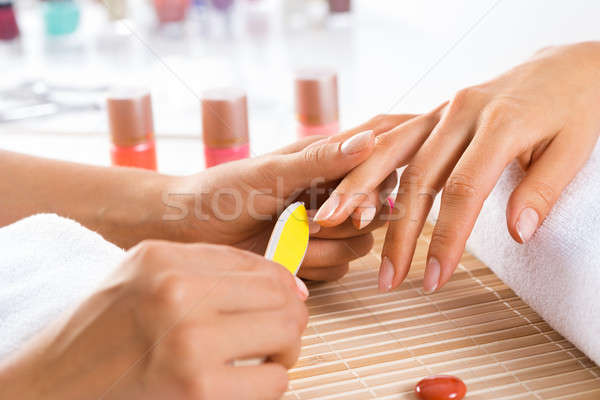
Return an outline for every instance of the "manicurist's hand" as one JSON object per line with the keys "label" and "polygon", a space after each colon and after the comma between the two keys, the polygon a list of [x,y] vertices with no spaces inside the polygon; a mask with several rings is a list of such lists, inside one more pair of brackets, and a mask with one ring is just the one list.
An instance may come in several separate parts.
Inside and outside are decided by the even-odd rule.
{"label": "manicurist's hand", "polygon": [[[305,289],[299,289],[293,276],[281,266],[254,254],[229,247],[203,244],[179,244],[156,241],[142,243],[130,251],[126,259],[106,283],[74,311],[47,328],[11,358],[0,364],[0,398],[7,399],[175,399],[279,399],[286,389],[288,380],[286,370],[294,364],[299,354],[301,334],[306,326],[308,315],[303,301],[306,297]],[[267,359],[263,364],[251,366],[234,366],[234,361],[260,357]]]}
{"label": "manicurist's hand", "polygon": [[[350,171],[368,158],[374,147],[374,134],[366,129],[342,139],[324,139],[312,138],[293,144],[277,152],[260,157],[224,164],[192,176],[173,179],[166,203],[164,226],[169,229],[170,224],[184,228],[181,232],[186,241],[201,241],[231,245],[263,254],[278,215],[289,204],[298,200],[304,201],[308,209],[317,209],[333,186]],[[369,228],[361,230],[349,219],[335,228],[322,228],[317,224],[311,224],[311,238],[306,256],[298,275],[310,280],[336,280],[347,272],[349,262],[370,252],[374,239],[369,231],[384,224],[385,220],[378,218],[377,222],[370,224]]]}
{"label": "manicurist's hand", "polygon": [[[384,247],[380,272],[380,288],[385,291],[397,286],[405,279],[414,253],[416,242],[437,193],[443,190],[441,209],[431,240],[424,280],[425,292],[435,291],[446,283],[457,266],[467,240],[483,204],[505,167],[515,159],[526,172],[524,179],[514,191],[507,206],[507,223],[509,232],[517,242],[522,243],[530,239],[548,214],[563,190],[589,157],[600,131],[600,114],[596,111],[600,100],[600,42],[591,42],[545,49],[523,64],[488,82],[461,90],[443,110],[440,119],[437,111],[411,120],[381,135],[371,158],[348,174],[324,205],[320,224],[327,227],[339,224],[355,211],[362,199],[383,181],[394,168],[409,163],[400,180],[399,191]],[[412,135],[422,136],[424,142],[420,148],[405,147],[406,137]]]}

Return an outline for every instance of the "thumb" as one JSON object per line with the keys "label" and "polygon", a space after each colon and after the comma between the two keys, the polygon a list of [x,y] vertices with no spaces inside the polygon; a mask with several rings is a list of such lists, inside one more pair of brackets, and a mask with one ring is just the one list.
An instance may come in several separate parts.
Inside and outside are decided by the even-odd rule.
{"label": "thumb", "polygon": [[368,130],[356,134],[342,142],[336,141],[334,137],[316,142],[295,153],[284,155],[277,155],[272,165],[275,170],[277,176],[281,177],[280,185],[286,195],[296,191],[305,189],[313,185],[341,178],[371,155],[375,145],[375,138],[372,130]]}
{"label": "thumb", "polygon": [[530,167],[522,181],[512,193],[507,206],[507,223],[510,234],[518,243],[524,243],[530,240],[553,207],[563,191],[584,164],[589,155],[591,147],[583,146],[581,142],[577,142],[566,136],[559,136],[548,146],[540,158]]}

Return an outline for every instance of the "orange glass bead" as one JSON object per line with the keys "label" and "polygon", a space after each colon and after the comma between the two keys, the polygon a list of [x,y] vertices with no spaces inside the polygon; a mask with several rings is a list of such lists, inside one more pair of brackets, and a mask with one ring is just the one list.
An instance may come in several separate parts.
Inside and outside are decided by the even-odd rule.
{"label": "orange glass bead", "polygon": [[416,385],[415,390],[418,398],[422,400],[461,400],[466,395],[467,389],[463,381],[456,377],[447,375],[439,375],[425,378]]}

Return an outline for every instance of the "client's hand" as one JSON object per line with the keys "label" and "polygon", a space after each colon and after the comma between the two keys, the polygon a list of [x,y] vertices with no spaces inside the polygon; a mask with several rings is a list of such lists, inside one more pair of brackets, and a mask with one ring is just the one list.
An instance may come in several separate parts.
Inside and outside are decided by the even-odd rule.
{"label": "client's hand", "polygon": [[[184,230],[178,240],[207,242],[231,245],[263,254],[278,214],[289,204],[296,200],[303,200],[309,209],[316,209],[327,196],[327,189],[337,184],[338,180],[370,156],[374,146],[374,135],[366,130],[344,140],[318,140],[313,138],[302,141],[269,155],[221,165],[192,176],[173,179],[167,198],[163,225],[168,229],[170,223]],[[299,276],[313,280],[335,280],[344,275],[348,268],[348,262],[367,254],[372,247],[373,239],[369,231],[386,223],[379,219],[368,228],[360,231],[349,219],[336,228],[321,228],[316,224],[311,224],[311,240]]]}
{"label": "client's hand", "polygon": [[[351,172],[322,207],[328,211],[319,215],[318,222],[325,227],[342,223],[364,200],[362,193],[370,193],[397,167],[409,163],[401,178],[399,192],[384,247],[380,272],[380,289],[387,290],[400,284],[405,278],[409,269],[417,240],[436,194],[443,189],[441,211],[431,239],[424,281],[425,292],[433,292],[446,283],[455,269],[464,249],[465,244],[483,204],[505,167],[515,159],[526,172],[524,179],[512,194],[507,207],[507,221],[509,232],[516,241],[523,243],[531,238],[551,209],[563,190],[589,157],[600,131],[600,115],[596,109],[600,101],[600,42],[544,49],[527,62],[486,83],[461,90],[445,108],[438,123],[438,111],[413,119],[378,137],[377,146],[371,158]],[[405,145],[407,137],[420,136],[424,142],[420,149]]]}
{"label": "client's hand", "polygon": [[[288,380],[286,370],[294,364],[299,354],[301,334],[305,328],[308,316],[303,300],[306,296],[305,288],[300,289],[291,274],[279,265],[251,253],[223,246],[199,244],[178,244],[157,241],[142,243],[130,251],[125,261],[105,284],[74,311],[44,331],[0,367],[0,399],[62,399],[278,399],[286,390]],[[234,366],[232,361],[264,356],[267,362],[254,366]]]}

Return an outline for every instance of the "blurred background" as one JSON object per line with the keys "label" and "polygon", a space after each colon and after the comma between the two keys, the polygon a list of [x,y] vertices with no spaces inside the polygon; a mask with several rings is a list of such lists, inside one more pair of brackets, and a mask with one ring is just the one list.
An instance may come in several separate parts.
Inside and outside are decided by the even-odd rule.
{"label": "blurred background", "polygon": [[[229,86],[246,95],[250,155],[263,154],[298,138],[298,124],[311,124],[313,119],[302,119],[299,101],[320,105],[322,91],[337,91],[340,129],[348,128],[380,113],[424,112],[452,96],[459,88],[488,79],[530,56],[536,49],[553,44],[600,39],[600,1],[520,0],[328,0],[25,0],[0,2],[0,148],[44,156],[102,165],[111,164],[111,147],[124,144],[116,142],[106,99],[114,88],[134,87],[151,92],[153,125],[159,171],[181,175],[205,168],[207,134],[203,141],[202,100],[207,90]],[[315,97],[298,100],[298,70],[334,73],[338,84],[317,83]],[[230,93],[216,101],[233,101]]]}

